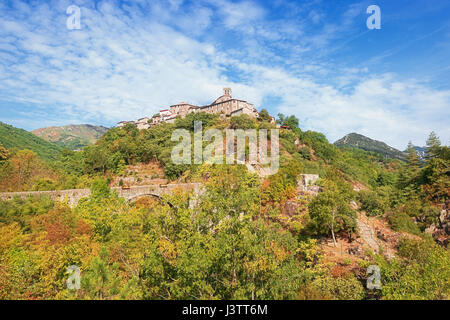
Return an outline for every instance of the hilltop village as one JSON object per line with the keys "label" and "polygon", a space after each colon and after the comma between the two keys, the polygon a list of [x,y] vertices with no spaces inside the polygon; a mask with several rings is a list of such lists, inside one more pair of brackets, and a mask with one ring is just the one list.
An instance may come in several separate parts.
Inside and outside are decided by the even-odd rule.
{"label": "hilltop village", "polygon": [[[278,125],[268,124],[272,119],[263,109],[257,114],[252,105],[232,98],[227,89],[224,95],[207,107],[197,107],[184,103],[172,106],[147,122],[149,129],[138,130],[134,124],[109,129],[99,139],[76,152],[44,140],[27,131],[0,123],[0,299],[40,300],[187,299],[259,300],[280,299],[383,299],[450,299],[450,241],[449,148],[442,145],[434,132],[428,137],[424,161],[419,160],[412,145],[408,147],[406,159],[390,158],[379,152],[388,146],[355,134],[343,138],[341,148],[328,142],[324,134],[300,127],[296,116],[278,114]],[[72,142],[75,130],[70,127],[46,136]],[[69,276],[78,274],[77,267],[83,277],[78,290],[67,288]],[[202,121],[200,149],[191,143],[195,136],[195,121]],[[222,139],[231,130],[244,130],[244,139]],[[350,146],[375,147],[378,152],[370,152]],[[214,142],[203,137],[214,129]],[[260,143],[262,134],[269,129],[265,143]],[[183,139],[173,139],[176,130]],[[223,158],[222,164],[215,163],[214,158]],[[72,275],[63,273],[72,266]]]}
{"label": "hilltop village", "polygon": [[[117,124],[118,127],[122,127],[130,123],[132,123],[136,125],[138,129],[147,129],[152,126],[167,122],[168,123],[173,123],[177,117],[183,118],[188,114],[193,113],[204,112],[212,114],[221,114],[225,116],[235,116],[243,114],[246,114],[254,118],[258,118],[259,114],[254,105],[243,100],[233,98],[231,94],[231,88],[223,88],[223,95],[218,98],[211,104],[204,106],[197,106],[184,102],[173,105],[166,109],[161,110],[151,118],[146,117],[133,121],[122,121]],[[273,124],[276,120],[272,118]]]}

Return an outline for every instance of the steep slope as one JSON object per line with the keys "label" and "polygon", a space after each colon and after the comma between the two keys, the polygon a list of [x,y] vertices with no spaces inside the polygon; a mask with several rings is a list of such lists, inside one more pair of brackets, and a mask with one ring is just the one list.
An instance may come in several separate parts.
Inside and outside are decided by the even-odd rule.
{"label": "steep slope", "polygon": [[0,142],[5,148],[10,149],[16,148],[19,149],[28,149],[33,151],[44,160],[54,160],[58,158],[62,148],[55,144],[49,142],[36,136],[28,131],[11,126],[4,123],[0,122]]}
{"label": "steep slope", "polygon": [[380,141],[374,140],[363,135],[355,133],[351,133],[336,141],[334,145],[341,148],[344,147],[349,147],[361,149],[381,154],[386,157],[390,158],[403,159],[405,158],[405,154],[402,152],[390,146],[385,143]]}
{"label": "steep slope", "polygon": [[95,143],[99,138],[105,134],[108,128],[101,126],[97,126],[86,124],[81,125],[70,125],[58,127],[50,127],[38,129],[32,131],[33,134],[46,140],[54,143],[60,146],[73,150],[77,150],[82,148],[87,145]]}

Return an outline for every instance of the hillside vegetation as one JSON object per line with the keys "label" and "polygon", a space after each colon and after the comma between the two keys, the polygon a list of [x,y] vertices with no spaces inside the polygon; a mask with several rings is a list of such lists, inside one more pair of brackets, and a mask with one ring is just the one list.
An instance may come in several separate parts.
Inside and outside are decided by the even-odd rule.
{"label": "hillside vegetation", "polygon": [[[254,128],[258,130],[274,128],[266,111],[259,120],[243,115],[229,118],[200,113],[140,131],[133,125],[111,129],[98,141],[79,152],[64,150],[61,159],[46,167],[31,151],[10,153],[0,147],[0,175],[5,187],[40,190],[86,186],[91,186],[91,196],[82,200],[72,209],[64,202],[54,202],[44,197],[0,202],[0,276],[0,299],[323,299],[450,299],[450,253],[446,246],[448,239],[436,239],[426,229],[450,225],[440,217],[450,198],[450,152],[433,133],[429,136],[424,163],[420,162],[413,148],[409,148],[404,162],[359,149],[341,149],[330,143],[321,132],[302,131],[295,116],[278,115],[278,123],[291,129],[280,129],[280,171],[264,178],[250,171],[243,165],[195,164],[174,165],[171,160],[171,151],[176,142],[170,141],[174,129],[193,130],[193,121],[203,121],[203,129]],[[159,164],[164,177],[172,181],[198,181],[204,185],[205,193],[198,198],[181,190],[160,199],[143,197],[130,204],[109,189],[109,182],[136,175],[131,171],[143,163]],[[361,245],[360,218],[361,213],[388,225],[397,238],[390,241],[393,249],[389,254]],[[318,192],[300,191],[298,183],[300,173],[319,174]],[[66,268],[74,264],[82,270],[81,290],[68,290]],[[377,289],[366,288],[367,268],[371,265],[379,265],[383,287]],[[332,254],[327,248],[339,249],[338,242],[355,246],[357,250]],[[374,235],[381,240],[385,234]]]}
{"label": "hillside vegetation", "polygon": [[15,149],[20,150],[28,149],[34,152],[45,161],[51,160],[55,160],[59,158],[62,148],[57,145],[44,140],[25,130],[17,128],[7,124],[0,122],[0,144],[7,149],[11,150]]}
{"label": "hillside vegetation", "polygon": [[32,133],[45,140],[56,144],[62,147],[72,150],[78,150],[88,145],[93,144],[102,136],[105,134],[108,128],[101,126],[95,126],[87,124],[83,124],[81,125],[70,125],[58,127],[50,127],[33,130]]}

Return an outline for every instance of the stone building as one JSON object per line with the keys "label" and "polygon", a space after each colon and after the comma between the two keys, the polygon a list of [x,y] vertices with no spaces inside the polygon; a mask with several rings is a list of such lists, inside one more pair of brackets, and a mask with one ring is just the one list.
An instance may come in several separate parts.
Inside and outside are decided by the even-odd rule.
{"label": "stone building", "polygon": [[143,129],[147,129],[152,125],[149,122],[150,119],[147,117],[143,117],[145,118],[138,119],[135,123],[138,129],[142,130]]}
{"label": "stone building", "polygon": [[152,125],[156,125],[160,123],[161,123],[161,118],[160,114],[156,114],[152,117],[151,122]]}
{"label": "stone building", "polygon": [[231,116],[243,114],[247,114],[252,117],[258,117],[258,113],[255,107],[251,104],[246,101],[238,99],[232,98],[231,93],[231,88],[223,88],[223,95],[216,99],[212,104],[204,106],[199,107],[193,106],[188,110],[188,113],[195,112],[204,112],[212,114],[219,114],[221,113],[225,115]]}
{"label": "stone building", "polygon": [[143,118],[136,121],[123,121],[118,123],[118,127],[122,127],[128,123],[135,123],[139,129],[145,129],[151,126],[159,124],[164,122],[173,123],[178,116],[182,118],[191,113],[205,112],[211,114],[222,114],[226,116],[235,116],[243,114],[247,114],[251,117],[257,118],[259,115],[255,107],[246,101],[233,98],[231,94],[231,88],[223,88],[223,95],[218,98],[211,104],[204,106],[196,106],[185,102],[181,102],[177,104],[170,106],[169,109],[160,110],[160,112],[152,117],[152,119],[147,118]]}
{"label": "stone building", "polygon": [[192,110],[199,107],[189,104],[185,102],[181,102],[181,103],[174,105],[170,106],[170,112],[173,114],[180,115],[178,116],[184,117]]}
{"label": "stone building", "polygon": [[117,127],[121,128],[126,126],[127,124],[132,123],[136,123],[133,121],[122,121],[118,123],[117,126]]}

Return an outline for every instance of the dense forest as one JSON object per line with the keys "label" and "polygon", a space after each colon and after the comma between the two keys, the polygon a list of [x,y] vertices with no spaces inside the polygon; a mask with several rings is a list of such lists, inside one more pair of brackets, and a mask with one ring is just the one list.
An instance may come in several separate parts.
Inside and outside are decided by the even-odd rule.
{"label": "dense forest", "polygon": [[[424,162],[419,159],[411,144],[405,160],[389,159],[379,154],[356,149],[340,149],[329,142],[322,133],[301,130],[297,117],[279,114],[277,122],[280,126],[280,169],[276,174],[263,178],[243,165],[172,164],[172,132],[176,129],[186,129],[193,133],[194,121],[202,121],[204,130],[211,128],[271,129],[278,127],[271,123],[268,111],[262,110],[259,120],[244,115],[231,117],[198,113],[140,131],[133,124],[108,130],[99,141],[78,151],[55,148],[54,157],[45,157],[34,151],[8,145],[0,146],[0,191],[48,190],[90,188],[92,194],[72,208],[65,202],[55,202],[44,196],[0,202],[0,299],[450,299],[450,253],[448,247],[448,222],[442,212],[448,212],[450,189],[450,151],[433,132],[429,135]],[[131,175],[138,179],[163,178],[173,182],[202,182],[206,190],[192,207],[190,200],[194,196],[181,190],[160,199],[144,197],[129,203],[109,189],[114,184],[123,185]],[[361,236],[361,216],[385,224],[396,236],[391,253],[366,248],[358,254],[343,252],[343,245],[353,246]],[[299,174],[319,174],[318,194],[304,193],[298,189]],[[367,289],[367,269],[371,264],[380,267],[382,287],[378,289]],[[81,289],[67,289],[67,268],[73,264],[81,269]],[[141,178],[138,167],[152,163],[160,169]],[[295,207],[294,214],[287,214],[287,205]],[[333,248],[341,248],[337,254]]]}
{"label": "dense forest", "polygon": [[14,149],[18,151],[25,149],[31,150],[38,155],[41,159],[45,161],[54,160],[58,159],[59,156],[62,149],[58,145],[48,142],[25,130],[16,128],[10,125],[0,122],[0,144],[5,148],[10,149]]}

